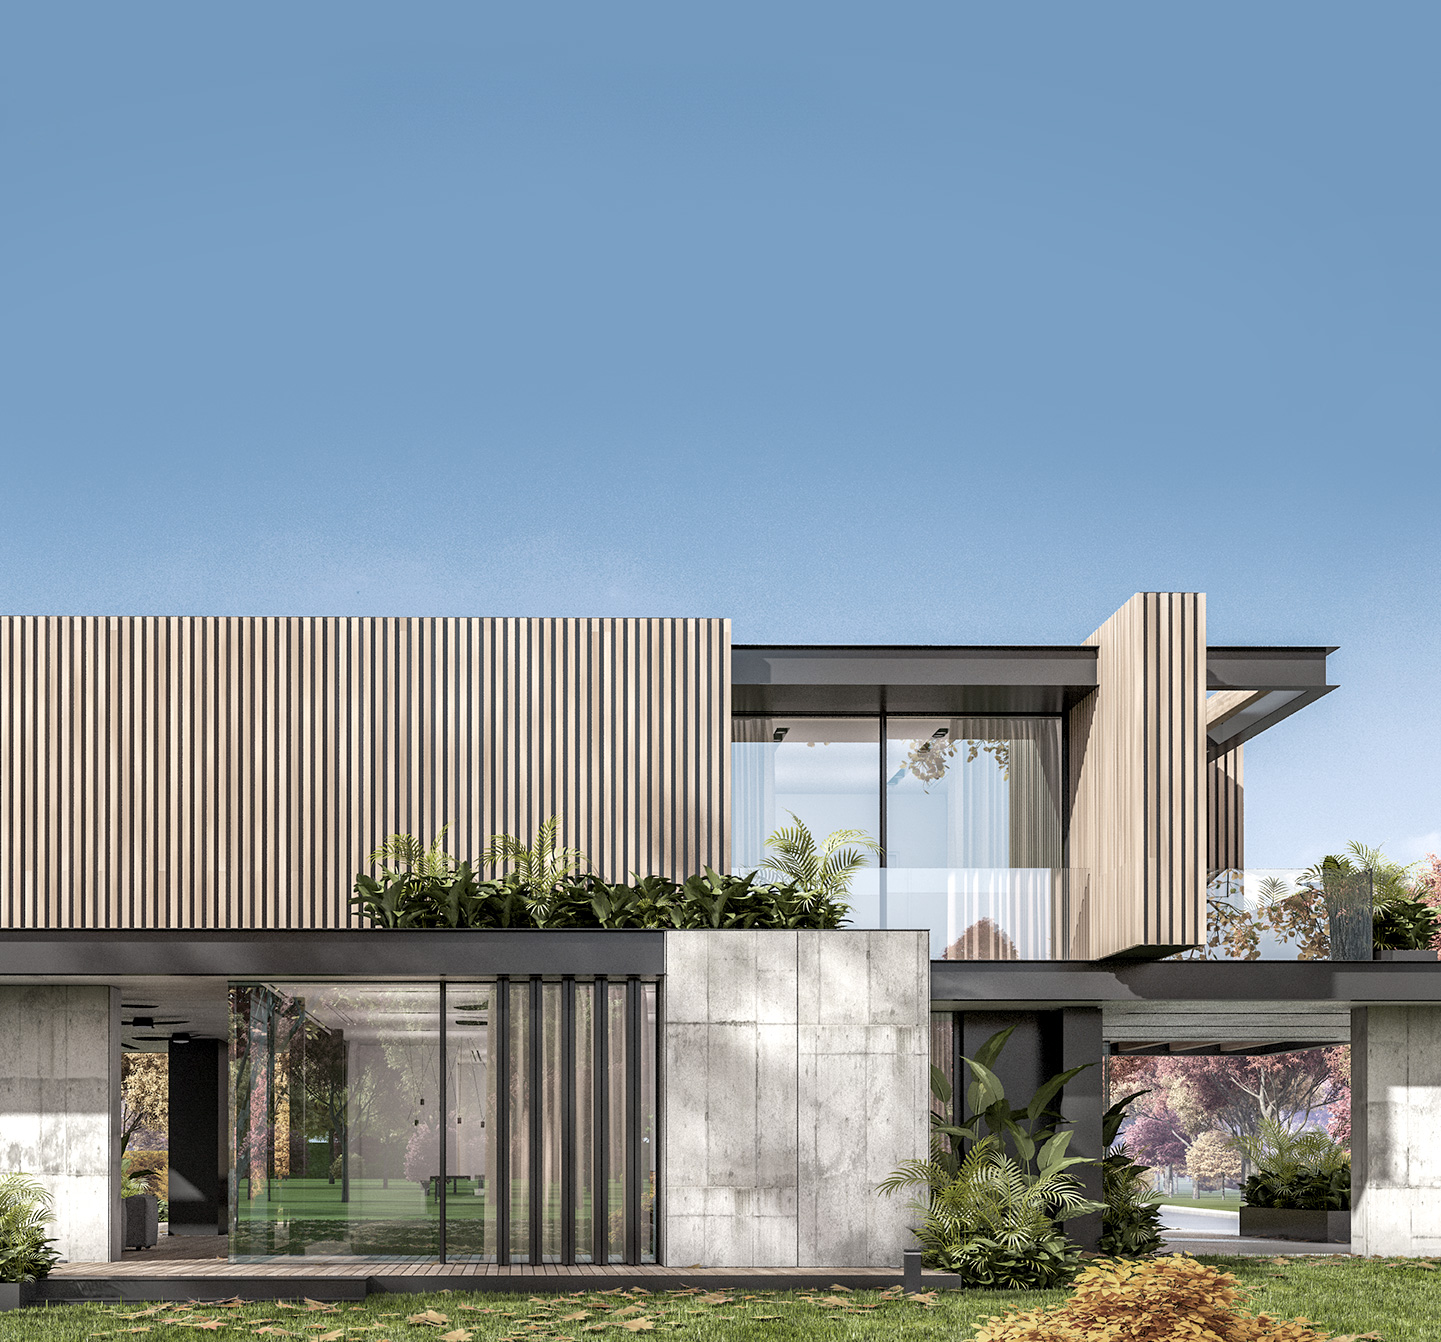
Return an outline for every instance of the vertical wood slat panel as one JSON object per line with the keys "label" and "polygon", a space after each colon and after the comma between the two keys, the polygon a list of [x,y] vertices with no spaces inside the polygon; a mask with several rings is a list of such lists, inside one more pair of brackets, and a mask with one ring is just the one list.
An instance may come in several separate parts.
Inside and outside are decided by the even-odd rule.
{"label": "vertical wood slat panel", "polygon": [[451,851],[477,857],[492,832],[531,833],[551,813],[562,819],[561,841],[586,850],[597,873],[615,880],[636,869],[678,876],[729,864],[730,628],[725,620],[0,617],[0,927],[332,927],[353,925],[348,901],[353,874],[384,835],[402,828],[428,839],[449,820]]}
{"label": "vertical wood slat panel", "polygon": [[1086,641],[1098,648],[1097,687],[1068,717],[1071,816],[1069,866],[1089,872],[1088,926],[1074,931],[1095,958],[1144,948],[1195,944],[1203,933],[1207,821],[1205,729],[1205,598],[1199,593],[1141,593],[1133,597]]}
{"label": "vertical wood slat panel", "polygon": [[1244,745],[1238,745],[1209,762],[1206,773],[1207,799],[1207,842],[1206,865],[1208,873],[1244,867]]}

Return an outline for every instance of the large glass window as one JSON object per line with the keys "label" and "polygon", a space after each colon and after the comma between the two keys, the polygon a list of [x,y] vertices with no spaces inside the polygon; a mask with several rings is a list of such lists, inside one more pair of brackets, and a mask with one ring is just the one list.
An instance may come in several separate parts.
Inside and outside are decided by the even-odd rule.
{"label": "large glass window", "polygon": [[656,985],[635,980],[514,979],[422,985],[236,984],[231,991],[232,1257],[247,1259],[292,1255],[522,1263],[655,1262],[654,1180]]}
{"label": "large glass window", "polygon": [[763,863],[767,837],[795,815],[819,838],[840,828],[860,829],[879,839],[885,852],[852,879],[851,926],[930,928],[935,958],[1050,958],[1068,944],[1072,905],[1084,897],[1085,875],[1063,870],[1061,722],[1056,716],[990,717],[879,715],[867,718],[735,717],[733,731],[733,860],[736,870],[747,871]]}
{"label": "large glass window", "polygon": [[880,835],[880,750],[877,718],[736,717],[733,727],[733,864],[740,870],[749,870],[763,863],[767,837],[797,816],[817,837],[845,827]]}

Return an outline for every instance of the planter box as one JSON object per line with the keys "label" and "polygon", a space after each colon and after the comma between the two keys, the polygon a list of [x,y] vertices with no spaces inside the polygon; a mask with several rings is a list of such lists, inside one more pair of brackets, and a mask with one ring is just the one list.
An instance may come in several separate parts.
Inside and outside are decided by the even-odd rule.
{"label": "planter box", "polygon": [[158,1197],[153,1194],[141,1194],[122,1199],[123,1223],[123,1244],[125,1248],[138,1249],[154,1247],[158,1241]]}
{"label": "planter box", "polygon": [[1243,1205],[1240,1209],[1239,1234],[1244,1237],[1270,1238],[1329,1243],[1348,1243],[1351,1237],[1351,1213],[1347,1211],[1301,1210],[1255,1207]]}
{"label": "planter box", "polygon": [[26,1307],[32,1304],[34,1299],[35,1285],[32,1281],[18,1283],[0,1283],[0,1312],[8,1311]]}
{"label": "planter box", "polygon": [[1414,950],[1392,949],[1373,950],[1373,959],[1377,961],[1397,961],[1438,963],[1438,952],[1434,949],[1420,949]]}

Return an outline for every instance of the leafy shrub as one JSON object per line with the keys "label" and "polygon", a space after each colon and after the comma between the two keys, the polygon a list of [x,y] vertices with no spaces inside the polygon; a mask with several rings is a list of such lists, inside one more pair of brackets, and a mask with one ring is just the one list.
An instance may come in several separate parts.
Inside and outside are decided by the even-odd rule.
{"label": "leafy shrub", "polygon": [[1273,1120],[1265,1120],[1257,1135],[1233,1138],[1233,1145],[1251,1161],[1257,1171],[1247,1179],[1242,1192],[1247,1205],[1298,1210],[1349,1210],[1351,1206],[1351,1167],[1348,1153],[1330,1135],[1314,1130],[1294,1131]]}
{"label": "leafy shrub", "polygon": [[1420,950],[1432,946],[1438,933],[1438,918],[1435,910],[1419,898],[1403,898],[1377,907],[1373,914],[1373,944],[1375,949]]}
{"label": "leafy shrub", "polygon": [[15,1172],[0,1176],[0,1282],[24,1282],[47,1276],[60,1256],[53,1248],[54,1240],[45,1236],[45,1227],[53,1217],[53,1203],[50,1193],[36,1180],[22,1173]]}
{"label": "leafy shrub", "polygon": [[1059,1306],[991,1317],[974,1334],[974,1342],[1117,1342],[1308,1342],[1324,1342],[1327,1334],[1312,1327],[1306,1319],[1280,1320],[1264,1314],[1251,1315],[1245,1311],[1245,1295],[1233,1276],[1180,1254],[1137,1262],[1117,1260],[1098,1262],[1079,1273],[1072,1296]]}
{"label": "leafy shrub", "polygon": [[659,876],[636,877],[633,883],[610,884],[580,870],[586,863],[580,851],[558,845],[558,818],[552,817],[540,826],[529,848],[508,834],[493,836],[480,864],[509,869],[495,879],[480,879],[470,862],[458,861],[440,847],[445,831],[427,848],[410,835],[394,834],[368,859],[381,867],[379,878],[357,874],[352,903],[377,926],[388,928],[728,928],[812,930],[838,928],[850,909],[842,900],[847,883],[864,858],[844,844],[874,847],[866,836],[848,830],[831,835],[817,848],[803,824],[779,832],[770,839],[778,848],[772,869],[793,869],[796,875],[785,883],[758,879],[760,872],[725,876],[709,868],[680,882]]}
{"label": "leafy shrub", "polygon": [[[1015,1027],[993,1034],[967,1064],[973,1077],[966,1099],[975,1119],[967,1126],[933,1113],[931,1159],[905,1162],[878,1187],[886,1196],[911,1187],[925,1188],[927,1196],[910,1204],[923,1222],[915,1231],[928,1267],[957,1273],[966,1286],[1005,1289],[1041,1289],[1067,1283],[1082,1264],[1078,1250],[1058,1224],[1068,1218],[1100,1210],[1102,1205],[1089,1199],[1070,1168],[1091,1161],[1065,1154],[1073,1133],[1056,1129],[1063,1120],[1050,1106],[1064,1084],[1085,1068],[1080,1066],[1049,1079],[1020,1111],[1012,1107],[991,1067]],[[952,1088],[943,1073],[932,1067],[932,1090],[943,1107],[952,1103]]]}
{"label": "leafy shrub", "polygon": [[1139,1164],[1117,1140],[1129,1103],[1149,1092],[1139,1091],[1124,1097],[1107,1110],[1103,1120],[1103,1140],[1107,1150],[1103,1162],[1103,1228],[1100,1244],[1101,1253],[1122,1257],[1133,1257],[1153,1254],[1163,1246],[1160,1223],[1160,1208],[1151,1200],[1149,1184],[1145,1177],[1146,1167]]}

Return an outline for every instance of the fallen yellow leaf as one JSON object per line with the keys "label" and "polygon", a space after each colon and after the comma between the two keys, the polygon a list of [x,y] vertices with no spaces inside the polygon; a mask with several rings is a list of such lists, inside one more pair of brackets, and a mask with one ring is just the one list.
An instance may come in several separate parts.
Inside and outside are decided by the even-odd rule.
{"label": "fallen yellow leaf", "polygon": [[462,1328],[458,1328],[441,1335],[441,1342],[471,1342],[473,1335],[472,1331]]}
{"label": "fallen yellow leaf", "polygon": [[647,1318],[638,1318],[621,1321],[619,1327],[632,1332],[636,1332],[654,1329],[654,1322]]}

